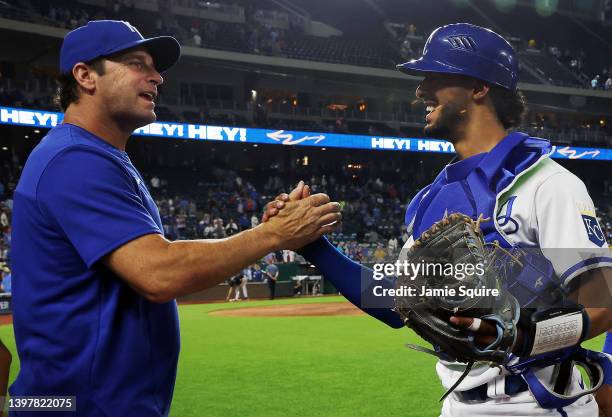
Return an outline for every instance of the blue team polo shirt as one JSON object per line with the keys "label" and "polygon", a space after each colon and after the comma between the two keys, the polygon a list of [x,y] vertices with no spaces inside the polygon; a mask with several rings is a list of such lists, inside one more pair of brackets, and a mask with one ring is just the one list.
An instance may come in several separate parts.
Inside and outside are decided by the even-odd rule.
{"label": "blue team polo shirt", "polygon": [[[146,300],[100,262],[101,258],[127,242],[146,234],[164,234],[158,210],[146,187],[145,182],[125,153],[83,129],[67,123],[53,128],[29,156],[14,195],[12,256],[14,329],[20,362],[19,375],[10,389],[10,395],[76,395],[77,416],[168,416],[174,386],[180,341],[176,302],[156,304]],[[31,413],[21,412],[12,415],[27,416]]]}
{"label": "blue team polo shirt", "polygon": [[266,272],[272,275],[276,274],[278,271],[278,267],[274,264],[268,264],[266,267]]}

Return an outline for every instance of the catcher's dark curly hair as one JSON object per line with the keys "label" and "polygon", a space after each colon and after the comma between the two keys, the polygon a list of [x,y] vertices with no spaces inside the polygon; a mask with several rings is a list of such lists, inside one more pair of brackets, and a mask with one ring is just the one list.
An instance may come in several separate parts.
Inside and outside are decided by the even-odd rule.
{"label": "catcher's dark curly hair", "polygon": [[[66,111],[66,110],[70,104],[78,102],[81,93],[77,82],[71,72],[66,74],[60,74],[56,79],[56,83],[57,85],[55,95],[53,100],[55,105],[57,105],[62,111]],[[100,58],[87,63],[90,66],[100,75],[104,75],[104,68],[103,59]]]}
{"label": "catcher's dark curly hair", "polygon": [[520,126],[527,112],[527,102],[525,97],[521,90],[512,91],[496,86],[490,86],[489,95],[492,101],[498,117],[505,129],[515,128]]}

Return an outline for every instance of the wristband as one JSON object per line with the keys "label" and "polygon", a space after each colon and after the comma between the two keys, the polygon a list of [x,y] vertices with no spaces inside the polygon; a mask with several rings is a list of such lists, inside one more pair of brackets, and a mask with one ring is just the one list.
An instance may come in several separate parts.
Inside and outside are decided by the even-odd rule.
{"label": "wristband", "polygon": [[517,353],[519,357],[530,357],[545,353],[551,352],[578,345],[585,339],[589,329],[589,318],[584,308],[579,305],[572,307],[560,307],[537,312],[531,310],[523,309],[519,323],[523,336],[523,344]]}

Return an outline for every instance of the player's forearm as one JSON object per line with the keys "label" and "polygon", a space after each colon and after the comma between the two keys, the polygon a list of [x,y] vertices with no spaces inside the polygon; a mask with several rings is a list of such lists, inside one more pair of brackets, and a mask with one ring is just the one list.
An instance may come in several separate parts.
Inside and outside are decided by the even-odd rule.
{"label": "player's forearm", "polygon": [[323,237],[299,251],[308,261],[313,263],[347,300],[368,314],[394,328],[399,328],[404,326],[399,316],[389,308],[369,308],[364,301],[362,295],[367,293],[371,294],[373,286],[380,285],[393,287],[393,283],[386,278],[386,282],[374,280],[372,270],[353,261],[338,251]]}
{"label": "player's forearm", "polygon": [[585,339],[590,339],[599,335],[605,332],[612,327],[612,268],[605,267],[603,268],[597,268],[583,273],[579,276],[574,278],[578,284],[578,288],[571,293],[569,299],[584,306],[589,318],[589,331]]}
{"label": "player's forearm", "polygon": [[265,231],[264,225],[247,230],[228,238],[216,240],[201,240],[177,241],[169,243],[164,255],[159,259],[155,261],[159,268],[153,278],[155,285],[154,294],[151,298],[157,302],[165,302],[175,298],[211,287],[234,275],[272,251],[278,249],[279,241]]}
{"label": "player's forearm", "polygon": [[589,317],[590,324],[589,327],[589,331],[585,339],[586,340],[596,337],[608,331],[612,325],[612,308],[586,308],[586,311]]}

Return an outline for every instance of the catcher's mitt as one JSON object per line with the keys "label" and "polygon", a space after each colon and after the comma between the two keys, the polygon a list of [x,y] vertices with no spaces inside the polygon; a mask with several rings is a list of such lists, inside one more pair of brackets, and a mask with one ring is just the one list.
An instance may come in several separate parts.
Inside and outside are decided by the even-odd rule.
{"label": "catcher's mitt", "polygon": [[[409,268],[407,274],[398,276],[396,289],[404,289],[405,296],[395,296],[395,310],[409,327],[434,346],[434,351],[413,344],[408,347],[434,354],[444,360],[467,363],[466,372],[442,398],[443,399],[463,380],[475,362],[483,361],[498,364],[506,364],[517,337],[516,325],[520,314],[520,308],[516,299],[504,289],[500,278],[492,267],[492,256],[485,244],[479,225],[482,219],[474,220],[462,214],[455,213],[446,216],[421,235],[408,252],[406,261],[411,265],[420,266],[418,270]],[[497,329],[497,339],[487,347],[480,347],[475,344],[475,337],[471,331],[456,327],[449,323],[449,318],[455,314],[493,321]]]}

